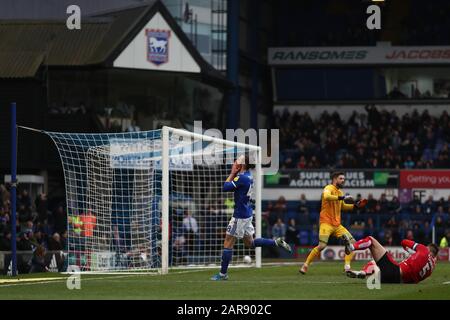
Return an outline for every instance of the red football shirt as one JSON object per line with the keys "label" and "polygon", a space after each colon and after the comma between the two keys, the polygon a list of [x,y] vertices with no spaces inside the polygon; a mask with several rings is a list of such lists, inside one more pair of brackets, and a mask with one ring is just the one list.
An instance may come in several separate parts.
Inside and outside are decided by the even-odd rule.
{"label": "red football shirt", "polygon": [[430,276],[433,271],[435,267],[436,262],[436,258],[432,256],[430,252],[427,247],[421,244],[416,243],[410,240],[403,240],[402,245],[405,249],[410,248],[416,252],[400,263],[399,266],[402,272],[402,279],[404,283],[417,283],[425,279]]}

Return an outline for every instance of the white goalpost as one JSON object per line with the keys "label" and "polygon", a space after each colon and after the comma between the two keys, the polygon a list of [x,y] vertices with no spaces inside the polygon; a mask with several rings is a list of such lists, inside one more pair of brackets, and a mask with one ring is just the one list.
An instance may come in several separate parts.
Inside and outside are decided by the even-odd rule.
{"label": "white goalpost", "polygon": [[[233,161],[241,154],[248,154],[257,167],[252,172],[254,179],[253,198],[255,203],[254,218],[256,237],[261,237],[261,192],[262,182],[261,147],[216,138],[169,127],[159,130],[121,133],[92,134],[46,132],[56,144],[63,166],[67,201],[68,229],[67,265],[76,265],[82,272],[151,272],[168,273],[170,268],[183,267],[219,267],[226,227],[233,213],[233,193],[222,191],[223,184],[230,171]],[[232,265],[244,264],[244,256],[253,257],[253,266],[261,267],[261,248],[251,249],[245,248],[242,242],[237,242],[234,252]]]}

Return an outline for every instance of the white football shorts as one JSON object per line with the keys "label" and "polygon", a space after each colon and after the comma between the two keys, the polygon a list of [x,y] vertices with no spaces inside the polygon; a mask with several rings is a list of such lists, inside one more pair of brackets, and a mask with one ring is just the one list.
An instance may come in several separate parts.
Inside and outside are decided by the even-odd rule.
{"label": "white football shorts", "polygon": [[232,217],[228,225],[226,232],[226,234],[230,235],[239,239],[241,239],[245,236],[249,235],[252,236],[255,232],[255,230],[252,224],[253,217],[243,219]]}

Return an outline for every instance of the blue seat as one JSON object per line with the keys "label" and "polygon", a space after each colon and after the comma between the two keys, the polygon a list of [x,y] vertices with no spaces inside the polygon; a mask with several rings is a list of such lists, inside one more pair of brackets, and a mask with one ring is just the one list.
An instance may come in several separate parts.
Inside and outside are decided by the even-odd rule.
{"label": "blue seat", "polygon": [[364,230],[359,230],[361,229],[356,230],[352,229],[351,232],[354,238],[356,239],[360,239],[364,237]]}
{"label": "blue seat", "polygon": [[300,245],[309,245],[310,243],[310,233],[306,230],[300,230],[298,235],[299,237],[299,241]]}
{"label": "blue seat", "polygon": [[290,210],[292,211],[288,211],[286,217],[287,222],[291,219],[296,219],[297,217],[297,213],[298,212],[294,211]]}
{"label": "blue seat", "polygon": [[317,212],[310,212],[309,215],[309,220],[311,224],[318,224],[319,220],[319,213]]}
{"label": "blue seat", "polygon": [[311,244],[314,245],[318,243],[319,235],[318,230],[319,232],[318,228],[313,228],[315,227],[311,228],[311,235],[310,233],[311,239]]}
{"label": "blue seat", "polygon": [[298,209],[299,203],[300,205],[299,201],[288,201],[287,204],[287,210],[290,211],[288,210],[293,210],[297,211]]}

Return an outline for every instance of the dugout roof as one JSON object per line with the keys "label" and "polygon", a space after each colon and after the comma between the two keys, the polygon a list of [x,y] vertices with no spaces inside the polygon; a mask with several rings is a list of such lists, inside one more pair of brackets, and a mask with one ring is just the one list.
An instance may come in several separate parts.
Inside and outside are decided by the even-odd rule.
{"label": "dugout roof", "polygon": [[210,82],[216,83],[220,85],[231,86],[225,76],[206,62],[166,8],[160,1],[151,1],[143,5],[128,7],[123,9],[100,13],[81,19],[81,30],[69,30],[66,26],[66,20],[0,20],[0,78],[34,78],[41,66],[58,67],[113,67],[113,62],[151,18],[157,13],[161,14],[194,60],[199,65],[201,76]]}

